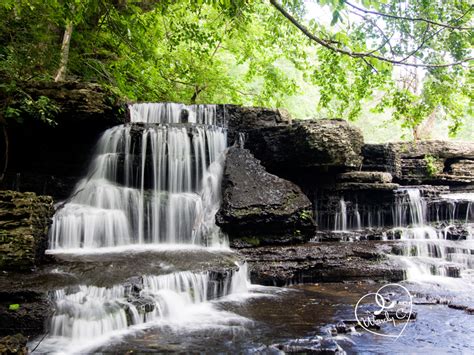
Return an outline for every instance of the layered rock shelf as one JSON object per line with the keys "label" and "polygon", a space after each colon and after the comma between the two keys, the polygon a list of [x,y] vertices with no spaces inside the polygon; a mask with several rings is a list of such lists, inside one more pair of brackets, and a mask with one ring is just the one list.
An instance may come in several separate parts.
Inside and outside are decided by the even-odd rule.
{"label": "layered rock shelf", "polygon": [[43,260],[45,251],[47,247],[47,239],[48,231],[54,211],[52,198],[48,196],[38,196],[33,193],[22,193],[11,191],[0,191],[0,269],[27,270],[37,265]]}

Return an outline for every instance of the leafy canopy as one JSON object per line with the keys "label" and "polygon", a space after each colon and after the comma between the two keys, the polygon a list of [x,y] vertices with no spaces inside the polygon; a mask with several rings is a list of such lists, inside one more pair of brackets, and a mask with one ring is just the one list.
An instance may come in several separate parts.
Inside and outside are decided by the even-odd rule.
{"label": "leafy canopy", "polygon": [[33,80],[53,80],[61,59],[61,40],[67,23],[73,25],[67,68],[68,78],[99,82],[120,96],[130,100],[214,103],[230,103],[281,107],[305,85],[317,87],[318,98],[314,105],[324,115],[341,117],[353,120],[359,117],[367,102],[375,102],[374,111],[392,111],[392,116],[404,126],[415,131],[426,118],[436,115],[450,119],[453,134],[460,128],[461,118],[472,114],[472,50],[473,39],[472,22],[473,5],[467,0],[428,1],[424,0],[391,1],[381,0],[320,0],[309,4],[303,0],[263,1],[237,0],[135,1],[119,0],[5,0],[0,6],[0,69],[2,100],[1,112],[13,107],[11,97],[16,95],[23,102],[28,99],[18,94],[17,83]]}

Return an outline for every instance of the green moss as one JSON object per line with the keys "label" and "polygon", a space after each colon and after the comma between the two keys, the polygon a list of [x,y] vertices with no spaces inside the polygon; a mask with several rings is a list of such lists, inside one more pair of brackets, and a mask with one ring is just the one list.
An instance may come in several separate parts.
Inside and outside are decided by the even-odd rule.
{"label": "green moss", "polygon": [[238,239],[240,239],[244,242],[253,246],[255,246],[255,247],[260,245],[260,239],[259,239],[256,237],[242,237]]}
{"label": "green moss", "polygon": [[311,221],[312,219],[312,212],[308,210],[304,210],[299,212],[299,218],[304,221]]}
{"label": "green moss", "polygon": [[431,155],[425,155],[424,160],[426,164],[426,169],[429,176],[432,177],[440,173],[441,172],[438,165],[436,164],[438,161],[440,159]]}

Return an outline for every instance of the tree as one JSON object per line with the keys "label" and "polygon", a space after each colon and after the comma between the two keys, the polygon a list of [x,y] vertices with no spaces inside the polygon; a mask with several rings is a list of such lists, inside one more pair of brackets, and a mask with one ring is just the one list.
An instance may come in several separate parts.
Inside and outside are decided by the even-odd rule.
{"label": "tree", "polygon": [[[367,102],[379,100],[376,111],[391,110],[396,121],[416,133],[426,117],[444,116],[452,121],[451,130],[454,134],[461,125],[460,116],[472,113],[472,94],[469,61],[472,54],[472,7],[467,0],[447,0],[439,3],[423,0],[387,1],[363,0],[359,1],[319,0],[315,13],[308,13],[307,1],[299,0],[265,1],[235,0],[128,1],[84,0],[65,1],[55,0],[5,0],[0,6],[0,74],[3,84],[0,89],[3,98],[2,113],[20,108],[21,101],[28,99],[11,88],[23,86],[29,80],[54,80],[77,79],[98,82],[125,99],[144,101],[178,101],[188,103],[231,103],[281,107],[289,97],[300,92],[302,84],[317,88],[318,96],[315,105],[321,115],[357,120]],[[399,85],[398,67],[419,68],[418,90],[414,91]],[[318,14],[321,9],[333,12],[331,24]]]}
{"label": "tree", "polygon": [[[473,61],[472,13],[474,5],[467,1],[448,0],[441,2],[429,2],[421,0],[397,1],[381,1],[363,0],[361,5],[343,0],[319,0],[318,4],[331,6],[333,13],[330,28],[315,20],[306,27],[301,16],[301,2],[269,0],[270,2],[283,16],[309,39],[331,53],[323,52],[318,55],[332,57],[338,64],[343,61],[343,56],[362,61],[372,70],[366,71],[358,80],[366,80],[368,88],[360,95],[350,99],[359,101],[375,90],[387,92],[377,107],[378,111],[393,109],[393,118],[402,122],[402,126],[412,129],[415,140],[420,138],[420,129],[424,120],[429,117],[432,121],[438,113],[451,120],[450,133],[455,134],[461,125],[461,119],[464,114],[472,114],[472,71],[468,63]],[[393,66],[399,66],[425,69],[422,80],[416,75],[416,85],[422,90],[414,90],[412,85],[399,85],[400,78],[392,75]],[[328,84],[320,77],[316,77],[327,89],[323,91],[322,99],[323,107],[335,99],[347,104],[347,96],[327,93],[336,89],[335,83],[344,83],[345,79],[332,74],[332,79]],[[300,14],[298,18],[285,9],[285,5]],[[358,110],[349,113],[348,118],[356,118]],[[372,76],[380,76],[379,80],[369,78]],[[358,73],[353,67],[351,74]]]}

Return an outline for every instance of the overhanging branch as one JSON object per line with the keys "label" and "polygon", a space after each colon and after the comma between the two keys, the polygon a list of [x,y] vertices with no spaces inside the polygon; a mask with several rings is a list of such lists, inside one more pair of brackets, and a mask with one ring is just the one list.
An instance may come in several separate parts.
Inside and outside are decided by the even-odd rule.
{"label": "overhanging branch", "polygon": [[[423,22],[427,23],[431,25],[442,27],[454,30],[466,30],[471,31],[474,29],[471,27],[467,27],[457,26],[450,24],[442,23],[434,21],[424,18],[416,17],[416,18],[394,15],[388,14],[362,8],[355,5],[349,2],[344,0],[344,3],[353,8],[357,10],[366,14],[370,14],[382,17],[415,22]],[[472,10],[473,6],[472,5],[468,11]]]}
{"label": "overhanging branch", "polygon": [[308,38],[328,49],[338,53],[350,56],[354,58],[371,58],[390,63],[394,65],[431,68],[451,67],[463,64],[474,59],[472,57],[456,62],[436,64],[410,63],[405,61],[406,59],[399,60],[388,58],[375,54],[379,50],[377,49],[367,52],[356,52],[335,47],[327,40],[317,36],[312,33],[303,25],[290,14],[275,0],[270,0],[270,2],[273,6]]}

